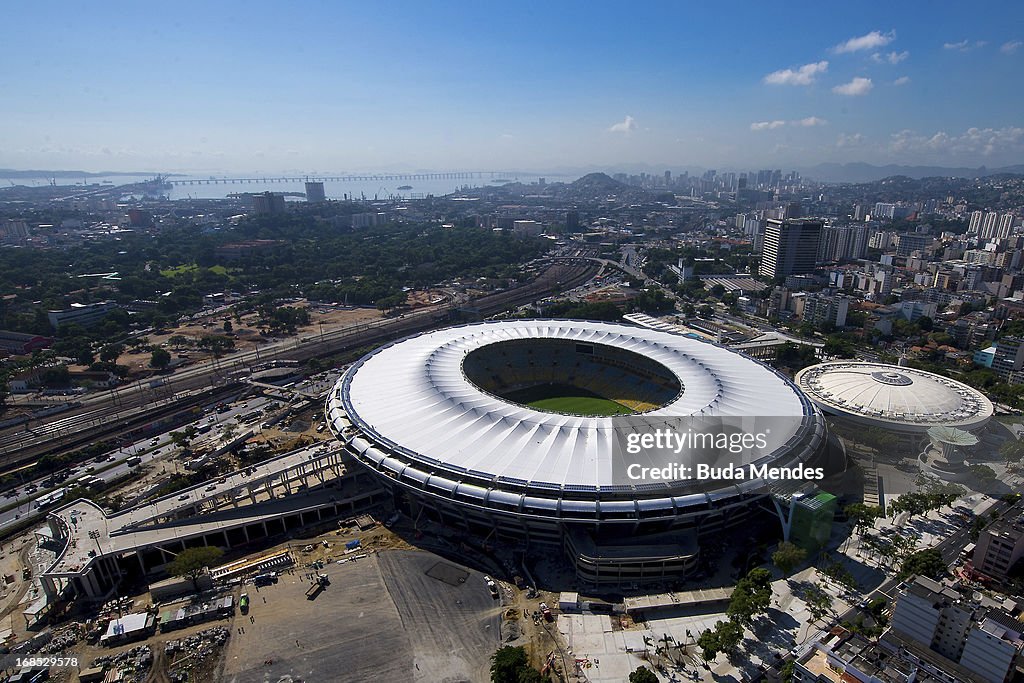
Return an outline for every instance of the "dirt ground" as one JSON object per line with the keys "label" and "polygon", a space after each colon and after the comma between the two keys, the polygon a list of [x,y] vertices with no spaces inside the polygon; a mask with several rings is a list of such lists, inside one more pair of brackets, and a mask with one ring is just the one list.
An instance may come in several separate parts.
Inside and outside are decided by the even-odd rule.
{"label": "dirt ground", "polygon": [[[155,345],[165,344],[172,336],[179,335],[196,340],[204,336],[225,334],[223,327],[225,321],[231,321],[237,351],[253,349],[258,344],[268,344],[274,339],[260,336],[260,329],[257,324],[258,316],[249,314],[242,317],[242,324],[238,324],[229,313],[223,312],[192,321],[168,330],[166,334],[148,334],[149,343]],[[310,306],[311,325],[298,329],[298,336],[319,333],[322,325],[325,332],[359,323],[368,322],[381,318],[381,312],[372,308],[356,308],[341,310],[319,309]],[[132,372],[149,371],[150,352],[138,353],[127,353],[118,358],[118,364],[131,366]],[[195,349],[176,350],[168,347],[172,354],[186,353],[189,361],[208,359],[211,354]],[[303,301],[293,306],[304,306]]]}
{"label": "dirt ground", "polygon": [[299,568],[283,577],[277,585],[248,590],[253,607],[249,616],[237,615],[235,636],[226,651],[220,680],[232,683],[255,680],[292,680],[354,682],[373,680],[413,681],[417,683],[472,683],[488,681],[489,656],[498,645],[499,606],[488,593],[481,574],[465,569],[466,581],[453,585],[426,575],[437,562],[452,564],[430,554],[417,551],[384,551],[344,565],[330,564],[319,573],[328,575],[332,583],[314,600],[306,599],[310,571]]}

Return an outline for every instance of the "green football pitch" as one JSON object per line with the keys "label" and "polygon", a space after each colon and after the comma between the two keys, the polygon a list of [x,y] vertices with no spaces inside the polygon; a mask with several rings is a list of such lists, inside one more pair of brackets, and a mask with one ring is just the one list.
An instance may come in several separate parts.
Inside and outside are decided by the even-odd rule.
{"label": "green football pitch", "polygon": [[556,384],[546,384],[522,389],[504,394],[505,399],[544,411],[592,416],[602,416],[634,414],[634,411],[616,402],[578,387]]}

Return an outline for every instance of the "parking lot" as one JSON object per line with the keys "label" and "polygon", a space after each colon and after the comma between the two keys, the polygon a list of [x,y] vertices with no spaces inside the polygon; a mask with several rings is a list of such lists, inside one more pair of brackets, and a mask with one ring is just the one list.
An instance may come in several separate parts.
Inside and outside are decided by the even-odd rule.
{"label": "parking lot", "polygon": [[253,680],[356,681],[379,680],[458,683],[488,680],[489,655],[497,648],[500,608],[487,589],[482,575],[469,569],[465,582],[454,585],[426,575],[437,563],[452,564],[422,551],[385,551],[345,565],[330,564],[319,573],[328,575],[332,583],[314,600],[306,600],[312,570],[297,568],[290,574],[284,574],[276,585],[266,587],[244,586],[252,604],[248,615],[236,615],[232,638],[226,652],[221,680],[240,683]]}

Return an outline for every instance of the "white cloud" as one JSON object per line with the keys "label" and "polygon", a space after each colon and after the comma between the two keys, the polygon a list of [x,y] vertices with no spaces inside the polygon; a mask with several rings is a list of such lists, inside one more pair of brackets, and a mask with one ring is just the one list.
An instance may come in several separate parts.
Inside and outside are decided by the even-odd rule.
{"label": "white cloud", "polygon": [[1000,52],[1007,55],[1011,55],[1015,53],[1024,43],[1018,40],[1015,40],[1004,43],[1000,48]]}
{"label": "white cloud", "polygon": [[836,146],[842,148],[848,148],[862,145],[865,141],[865,137],[860,133],[855,133],[851,134],[840,134],[837,139]]}
{"label": "white cloud", "polygon": [[773,72],[765,76],[763,80],[765,84],[780,85],[809,85],[814,82],[815,76],[828,70],[828,61],[818,61],[820,62],[806,64],[795,69],[785,69]]}
{"label": "white cloud", "polygon": [[753,131],[772,130],[781,127],[785,125],[785,121],[781,120],[775,120],[771,121],[765,121],[752,123],[749,128]]}
{"label": "white cloud", "polygon": [[895,50],[888,53],[876,53],[872,54],[871,59],[877,63],[887,63],[894,65],[898,64],[906,60],[909,56],[909,51],[896,52]]}
{"label": "white cloud", "polygon": [[911,79],[907,76],[901,76],[893,81],[892,85],[896,86],[900,86],[905,85],[911,82]]}
{"label": "white cloud", "polygon": [[836,46],[832,49],[834,53],[840,54],[866,50],[876,49],[889,44],[895,39],[895,31],[890,31],[884,34],[876,30],[862,36],[852,38]]}
{"label": "white cloud", "polygon": [[804,127],[808,127],[823,126],[827,124],[826,120],[815,116],[811,116],[799,120],[793,121],[793,125]]}
{"label": "white cloud", "polygon": [[873,84],[871,78],[859,77],[855,77],[848,83],[837,86],[832,89],[835,93],[847,96],[859,96],[866,95],[873,88]]}
{"label": "white cloud", "polygon": [[981,40],[972,42],[966,39],[958,42],[947,42],[943,44],[943,48],[947,50],[953,50],[963,52],[967,52],[977,48],[981,48],[987,45],[988,41]]}
{"label": "white cloud", "polygon": [[637,129],[637,125],[634,118],[632,116],[626,115],[623,121],[614,124],[607,130],[610,132],[628,134]]}
{"label": "white cloud", "polygon": [[989,156],[996,152],[1007,154],[1018,154],[1024,151],[1024,127],[1005,127],[1000,129],[986,128],[970,128],[961,134],[950,134],[944,131],[938,131],[930,136],[921,134],[911,130],[905,130],[892,134],[889,146],[890,150],[897,153],[914,152],[922,152],[946,155],[978,155]]}

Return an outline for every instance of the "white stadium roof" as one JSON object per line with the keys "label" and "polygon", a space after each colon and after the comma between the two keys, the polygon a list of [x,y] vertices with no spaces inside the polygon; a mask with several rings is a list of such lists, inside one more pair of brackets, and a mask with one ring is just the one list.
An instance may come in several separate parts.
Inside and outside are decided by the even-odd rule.
{"label": "white stadium roof", "polygon": [[880,363],[837,361],[810,366],[797,373],[795,381],[814,403],[826,412],[897,430],[923,432],[933,426],[948,426],[968,430],[980,429],[994,415],[991,401],[980,392],[962,383],[923,370]]}
{"label": "white stadium roof", "polygon": [[[331,420],[343,411],[363,435],[355,438],[352,445],[381,466],[396,472],[411,462],[421,478],[425,471],[446,471],[445,476],[458,480],[503,481],[557,489],[612,487],[612,451],[621,430],[635,431],[638,421],[693,416],[759,417],[765,415],[798,418],[783,422],[793,433],[773,435],[781,444],[800,433],[805,417],[816,413],[813,407],[788,380],[770,368],[726,348],[675,334],[614,323],[561,320],[520,320],[471,324],[422,334],[385,346],[352,366],[331,394],[326,406]],[[482,390],[466,378],[462,365],[468,353],[499,341],[553,339],[610,346],[639,354],[659,363],[677,378],[683,389],[672,401],[640,416],[586,417],[544,412],[510,402]]]}

